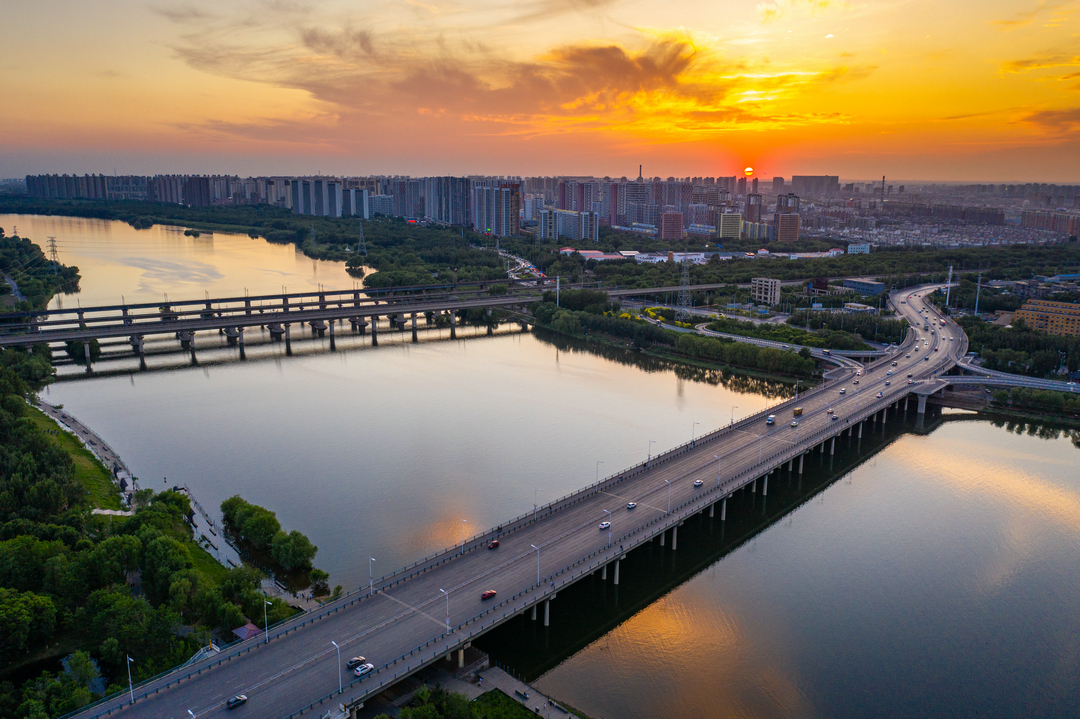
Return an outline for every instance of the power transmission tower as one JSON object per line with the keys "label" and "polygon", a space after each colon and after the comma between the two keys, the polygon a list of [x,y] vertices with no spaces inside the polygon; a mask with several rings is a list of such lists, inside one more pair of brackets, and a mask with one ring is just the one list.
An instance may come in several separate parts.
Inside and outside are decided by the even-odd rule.
{"label": "power transmission tower", "polygon": [[359,236],[358,240],[357,253],[366,256],[368,253],[363,229],[363,225],[361,224],[358,232]]}
{"label": "power transmission tower", "polygon": [[684,258],[682,261],[682,269],[679,293],[678,296],[675,317],[676,321],[684,321],[691,316],[692,302],[692,296],[690,288],[690,277],[689,273],[690,263],[689,259]]}
{"label": "power transmission tower", "polygon": [[56,276],[59,265],[58,254],[58,250],[55,236],[48,236],[48,246],[50,258],[53,264],[53,274]]}

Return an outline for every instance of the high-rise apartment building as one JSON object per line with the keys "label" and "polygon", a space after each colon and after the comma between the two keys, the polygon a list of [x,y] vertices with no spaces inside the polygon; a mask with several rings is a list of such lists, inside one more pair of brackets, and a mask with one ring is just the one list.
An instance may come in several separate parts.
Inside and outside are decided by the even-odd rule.
{"label": "high-rise apartment building", "polygon": [[837,176],[792,176],[791,191],[798,196],[826,197],[839,194],[840,188]]}
{"label": "high-rise apartment building", "polygon": [[1024,302],[1022,308],[1015,313],[1015,320],[1022,320],[1031,328],[1052,334],[1074,336],[1080,335],[1080,304],[1067,303],[1036,299]]}
{"label": "high-rise apartment building", "polygon": [[762,194],[752,193],[746,196],[745,205],[744,220],[750,222],[761,222],[763,214]]}
{"label": "high-rise apartment building", "polygon": [[665,212],[661,214],[660,233],[660,238],[664,240],[681,240],[683,237],[683,214],[680,212]]}
{"label": "high-rise apartment building", "polygon": [[774,217],[774,222],[776,229],[776,240],[784,242],[793,242],[798,240],[800,231],[800,215],[793,213],[777,213]]}
{"label": "high-rise apartment building", "polygon": [[747,194],[747,181],[746,177],[739,177],[737,183],[736,194],[744,196]]}
{"label": "high-rise apartment building", "polygon": [[782,177],[774,177],[772,183],[772,190],[773,194],[779,195],[783,193],[785,189],[785,179]]}
{"label": "high-rise apartment building", "polygon": [[720,239],[739,239],[742,233],[743,217],[741,213],[724,213],[719,216],[718,228]]}
{"label": "high-rise apartment building", "polygon": [[785,195],[778,195],[777,200],[776,213],[798,213],[800,208],[800,198],[792,192]]}

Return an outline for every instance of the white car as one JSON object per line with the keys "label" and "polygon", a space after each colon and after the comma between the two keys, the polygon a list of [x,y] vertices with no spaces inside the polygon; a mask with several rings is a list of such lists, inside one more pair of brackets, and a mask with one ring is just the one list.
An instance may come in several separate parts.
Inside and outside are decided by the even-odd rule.
{"label": "white car", "polygon": [[695,488],[696,487],[700,487],[704,485],[703,480],[698,479],[700,480],[695,480],[693,484]]}
{"label": "white car", "polygon": [[365,663],[355,668],[353,672],[355,676],[360,677],[364,676],[374,670],[373,664],[369,663]]}
{"label": "white car", "polygon": [[637,503],[632,501],[627,503],[627,509],[630,510],[634,509],[637,505]]}
{"label": "white car", "polygon": [[610,529],[611,525],[610,521],[605,521],[600,523],[599,528],[601,531]]}

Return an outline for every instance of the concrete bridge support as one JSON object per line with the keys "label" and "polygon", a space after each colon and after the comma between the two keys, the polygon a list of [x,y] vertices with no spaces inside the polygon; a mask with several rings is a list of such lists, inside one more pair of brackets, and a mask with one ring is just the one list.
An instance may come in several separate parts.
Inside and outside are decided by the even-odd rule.
{"label": "concrete bridge support", "polygon": [[834,435],[831,440],[830,451],[830,456],[836,455],[835,454],[835,441],[836,437]]}
{"label": "concrete bridge support", "polygon": [[756,477],[753,481],[752,479],[751,488],[751,492],[752,494],[756,494],[757,479]]}
{"label": "concrete bridge support", "polygon": [[726,506],[727,496],[721,500],[721,516],[720,518],[722,522],[726,520]]}
{"label": "concrete bridge support", "polygon": [[926,403],[926,395],[919,395],[918,398],[917,414],[921,415],[925,415]]}
{"label": "concrete bridge support", "polygon": [[620,573],[620,563],[621,559],[616,559],[614,569],[614,577],[613,583],[616,587],[619,585]]}
{"label": "concrete bridge support", "polygon": [[858,426],[858,439],[861,439],[863,434],[863,426],[864,422],[860,422]]}
{"label": "concrete bridge support", "polygon": [[291,324],[287,322],[284,326],[284,335],[286,347],[286,354],[291,356]]}
{"label": "concrete bridge support", "polygon": [[800,458],[798,474],[799,472],[800,476],[803,472],[803,468],[805,453],[801,454],[800,455],[799,460]]}
{"label": "concrete bridge support", "polygon": [[336,351],[335,330],[335,320],[329,320],[330,347],[331,351]]}
{"label": "concrete bridge support", "polygon": [[672,551],[675,551],[677,548],[677,533],[678,525],[675,525],[672,529]]}
{"label": "concrete bridge support", "polygon": [[416,313],[412,313],[411,318],[412,340],[413,344],[414,343],[418,342],[417,317]]}
{"label": "concrete bridge support", "polygon": [[241,360],[246,358],[245,352],[244,341],[244,327],[238,327],[237,329],[238,333],[237,342],[239,349]]}
{"label": "concrete bridge support", "polygon": [[451,339],[456,339],[456,323],[457,325],[456,311],[451,309],[449,312]]}
{"label": "concrete bridge support", "polygon": [[458,668],[464,668],[464,648],[457,649]]}
{"label": "concrete bridge support", "polygon": [[604,564],[601,569],[601,580],[606,582],[607,578],[607,570],[608,564]]}
{"label": "concrete bridge support", "polygon": [[660,546],[663,547],[665,546],[666,536],[666,530],[663,530],[660,534]]}
{"label": "concrete bridge support", "polygon": [[714,517],[714,512],[716,503],[715,502],[709,505],[709,517],[712,518]]}
{"label": "concrete bridge support", "polygon": [[534,603],[531,609],[531,619],[532,621],[536,621],[537,617],[537,605],[535,604]]}
{"label": "concrete bridge support", "polygon": [[903,412],[906,414],[908,410],[908,401],[910,397],[910,395],[905,395],[904,401]]}
{"label": "concrete bridge support", "polygon": [[88,340],[83,342],[86,370],[87,374],[92,372],[91,366],[90,341]]}
{"label": "concrete bridge support", "polygon": [[887,409],[883,409],[882,412],[882,421],[883,431],[885,426],[887,418]]}
{"label": "concrete bridge support", "polygon": [[227,327],[222,330],[226,338],[228,346],[235,346],[237,343],[239,333],[237,327]]}
{"label": "concrete bridge support", "polygon": [[550,625],[550,599],[544,600],[544,626],[547,627]]}
{"label": "concrete bridge support", "polygon": [[762,495],[763,497],[767,496],[768,480],[768,475],[763,476],[763,484]]}
{"label": "concrete bridge support", "polygon": [[372,315],[370,322],[371,330],[372,346],[378,346],[378,325],[379,315]]}

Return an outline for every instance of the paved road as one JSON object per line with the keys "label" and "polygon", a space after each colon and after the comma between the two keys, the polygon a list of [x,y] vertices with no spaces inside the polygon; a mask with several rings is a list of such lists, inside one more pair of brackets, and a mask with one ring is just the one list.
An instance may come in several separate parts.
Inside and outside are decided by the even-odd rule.
{"label": "paved road", "polygon": [[[456,548],[385,580],[371,597],[358,598],[358,593],[273,631],[268,645],[254,641],[188,668],[199,673],[176,683],[188,670],[136,690],[138,700],[124,715],[150,717],[224,716],[225,699],[244,692],[251,700],[229,716],[285,716],[337,690],[339,663],[332,640],[341,645],[341,661],[362,653],[377,669],[320,708],[318,713],[339,701],[362,698],[389,685],[481,633],[553,595],[566,586],[749,483],[799,455],[908,394],[907,371],[919,382],[955,362],[956,354],[947,338],[959,331],[953,324],[932,335],[917,329],[895,355],[896,367],[887,359],[865,369],[854,386],[855,368],[833,370],[838,379],[788,402],[699,439],[694,446],[686,446],[553,503],[539,511],[536,522],[527,516],[467,542],[463,552]],[[122,697],[80,714],[95,717],[107,709],[124,707],[126,699]],[[792,406],[803,407],[798,427],[791,427]],[[494,550],[484,549],[487,539],[498,534],[502,546]],[[497,598],[485,602],[479,596],[486,589],[498,590]],[[777,414],[776,425],[765,425],[764,414]],[[612,531],[601,531],[597,525],[610,518]],[[913,316],[912,301],[898,309]],[[841,418],[831,420],[830,408]],[[451,632],[446,631],[448,607]]]}

